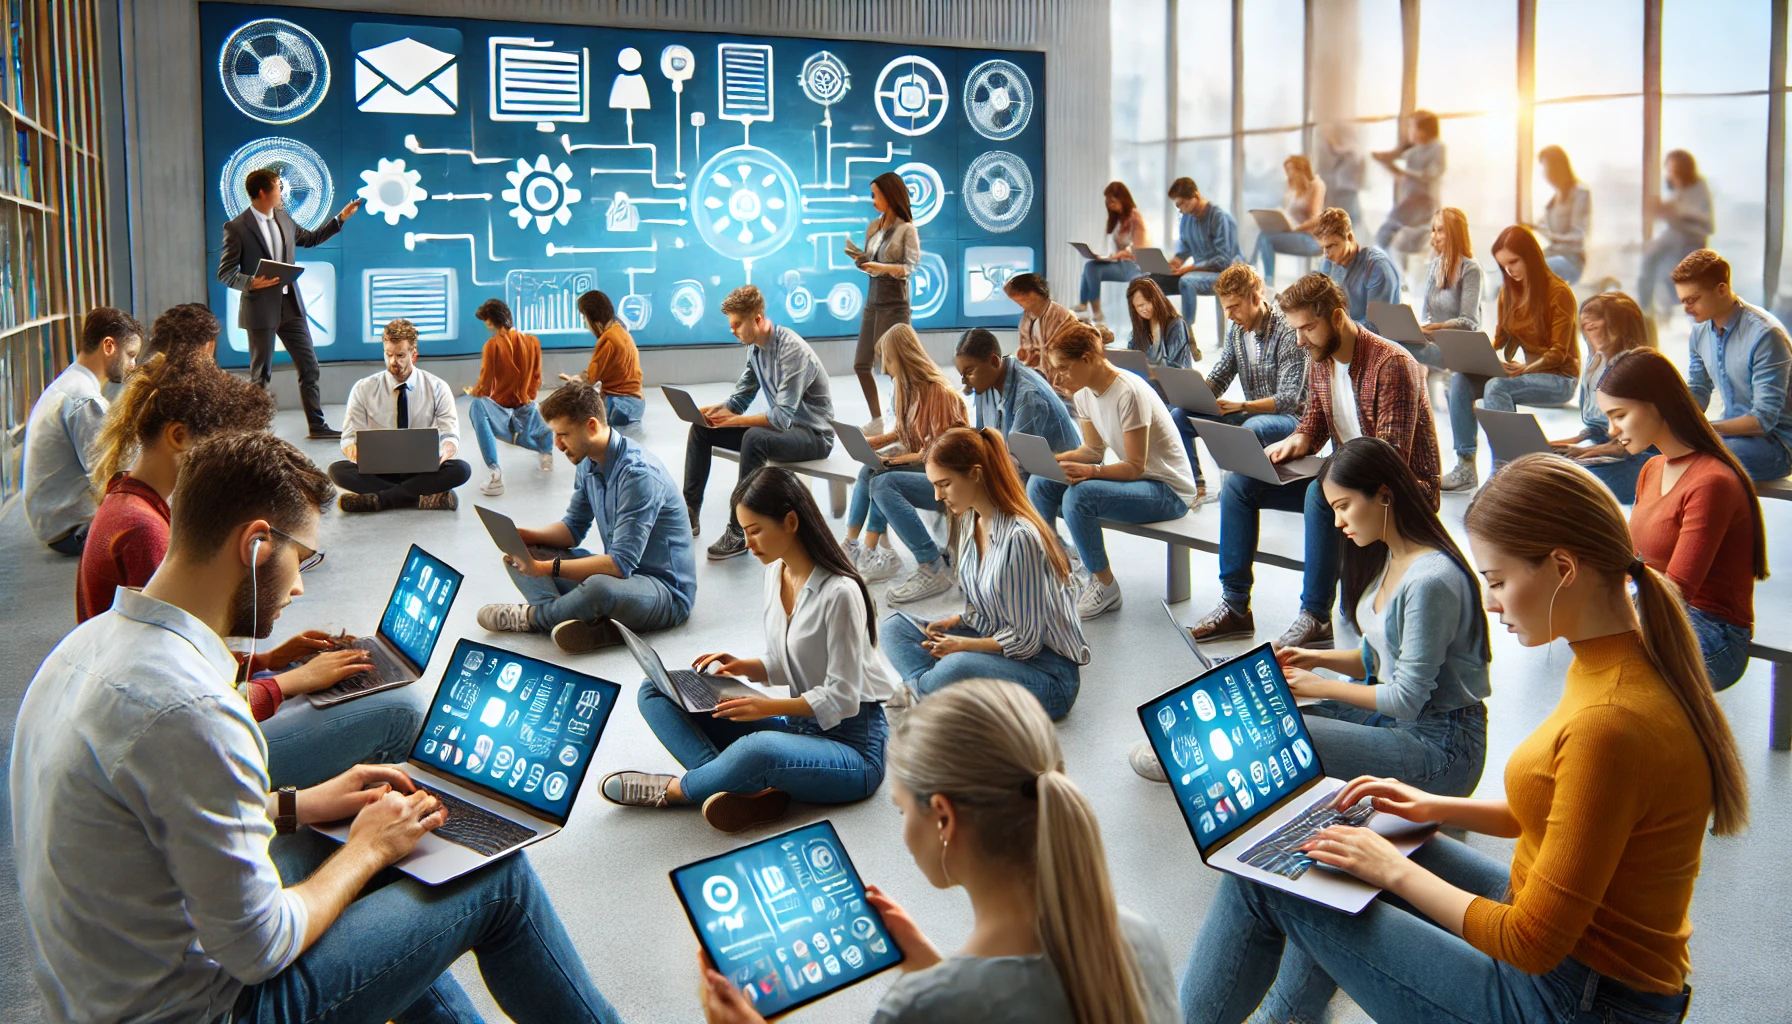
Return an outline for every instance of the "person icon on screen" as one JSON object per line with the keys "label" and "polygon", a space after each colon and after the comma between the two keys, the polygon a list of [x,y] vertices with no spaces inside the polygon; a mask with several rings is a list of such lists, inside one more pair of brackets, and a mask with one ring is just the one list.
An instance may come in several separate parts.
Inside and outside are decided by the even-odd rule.
{"label": "person icon on screen", "polygon": [[625,73],[615,75],[609,100],[609,108],[628,111],[629,122],[632,127],[632,111],[637,109],[646,110],[652,108],[645,76],[637,73],[642,63],[642,56],[639,50],[631,46],[623,48],[618,54],[617,63]]}

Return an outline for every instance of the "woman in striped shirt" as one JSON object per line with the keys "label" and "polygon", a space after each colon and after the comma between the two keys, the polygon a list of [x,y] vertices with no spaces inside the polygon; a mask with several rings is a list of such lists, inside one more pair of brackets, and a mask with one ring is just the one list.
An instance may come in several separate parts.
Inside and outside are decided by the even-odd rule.
{"label": "woman in striped shirt", "polygon": [[1068,713],[1080,688],[1080,669],[1091,657],[1079,624],[1067,555],[1027,499],[1000,430],[957,428],[945,432],[927,451],[926,473],[944,505],[956,517],[970,516],[959,547],[958,578],[966,599],[966,611],[932,622],[898,613],[883,624],[887,655],[915,697],[920,697],[967,679],[990,678],[1014,681],[1034,693],[1054,721]]}

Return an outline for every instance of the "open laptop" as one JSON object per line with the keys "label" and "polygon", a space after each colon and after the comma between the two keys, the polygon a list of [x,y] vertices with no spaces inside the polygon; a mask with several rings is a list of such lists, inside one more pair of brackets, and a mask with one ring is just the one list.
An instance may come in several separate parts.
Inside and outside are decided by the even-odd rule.
{"label": "open laptop", "polygon": [[1328,778],[1269,643],[1262,644],[1139,706],[1139,718],[1162,765],[1204,864],[1353,914],[1362,910],[1380,890],[1341,871],[1318,864],[1298,849],[1317,832],[1336,823],[1370,827],[1388,838],[1407,857],[1435,833],[1435,823],[1421,824],[1374,811],[1366,801],[1339,812],[1330,803],[1347,780]]}
{"label": "open laptop", "polygon": [[1247,427],[1231,425],[1209,420],[1192,420],[1191,424],[1221,468],[1274,485],[1284,484],[1315,477],[1323,466],[1324,460],[1317,456],[1306,456],[1278,464],[1271,461],[1257,435]]}
{"label": "open laptop", "polygon": [[882,472],[893,468],[891,464],[879,455],[869,442],[861,427],[831,419],[831,425],[846,451],[853,459],[870,468],[875,472]]}
{"label": "open laptop", "polygon": [[1178,408],[1208,416],[1218,416],[1222,415],[1211,387],[1199,370],[1160,366],[1155,369],[1157,381],[1163,388],[1168,404],[1173,408]]}
{"label": "open laptop", "polygon": [[1061,483],[1068,483],[1068,478],[1047,441],[1042,436],[1016,431],[1008,435],[1007,442],[1011,453],[1025,472]]}
{"label": "open laptop", "polygon": [[903,962],[904,956],[877,910],[865,898],[864,885],[832,824],[825,819],[669,871],[675,892],[705,953],[718,971],[739,987],[760,1014],[771,1020]]}
{"label": "open laptop", "polygon": [[[1529,454],[1561,454],[1556,448],[1550,444],[1534,414],[1514,411],[1494,410],[1476,407],[1474,413],[1487,437],[1495,459],[1503,464]],[[1580,465],[1600,465],[1618,462],[1619,458],[1603,456],[1576,460]]]}
{"label": "open laptop", "polygon": [[709,713],[722,701],[742,697],[764,697],[765,693],[729,676],[700,673],[687,669],[668,670],[653,647],[622,623],[616,621],[615,627],[623,642],[649,680],[667,697],[690,713]]}
{"label": "open laptop", "polygon": [[[438,797],[449,810],[444,825],[423,837],[412,852],[393,866],[430,885],[440,884],[551,836],[563,828],[622,689],[621,685],[475,641],[459,640],[405,766],[412,780]],[[345,842],[352,822],[346,821],[318,829],[327,836]]]}
{"label": "open laptop", "polygon": [[1375,324],[1379,335],[1408,346],[1420,346],[1428,343],[1432,340],[1425,335],[1415,314],[1410,305],[1372,301],[1367,306],[1367,320]]}
{"label": "open laptop", "polygon": [[1487,334],[1479,331],[1439,330],[1432,335],[1432,340],[1440,347],[1443,365],[1452,371],[1491,378],[1509,376]]}
{"label": "open laptop", "polygon": [[1260,231],[1264,233],[1275,234],[1285,234],[1295,232],[1295,227],[1289,220],[1284,210],[1280,209],[1251,209],[1246,211],[1251,215]]}
{"label": "open laptop", "polygon": [[1148,381],[1153,379],[1153,370],[1149,363],[1146,353],[1130,347],[1115,346],[1104,349],[1107,360],[1118,368],[1132,372]]}
{"label": "open laptop", "polygon": [[661,389],[669,404],[679,418],[694,425],[707,426],[708,422],[701,412],[701,408],[688,391],[670,386],[662,386]]}
{"label": "open laptop", "polygon": [[1107,258],[1094,252],[1087,244],[1080,242],[1070,242],[1071,247],[1081,255],[1084,259],[1099,261]]}
{"label": "open laptop", "polygon": [[417,681],[426,669],[443,626],[460,590],[464,575],[413,543],[408,552],[375,634],[355,639],[346,646],[368,652],[374,667],[328,687],[305,695],[313,706],[321,708]]}
{"label": "open laptop", "polygon": [[357,468],[364,474],[385,475],[410,474],[433,472],[441,466],[439,433],[433,426],[401,429],[365,429],[357,432],[355,438]]}
{"label": "open laptop", "polygon": [[1136,247],[1133,251],[1136,263],[1147,273],[1171,276],[1175,275],[1162,249],[1147,247]]}
{"label": "open laptop", "polygon": [[475,510],[496,545],[505,554],[515,559],[520,563],[527,564],[535,557],[521,537],[518,529],[510,517],[500,512],[475,504]]}
{"label": "open laptop", "polygon": [[[1181,623],[1167,600],[1159,600],[1173,627],[1187,645],[1204,671],[1213,669],[1218,662],[1203,651],[1188,628]],[[1226,660],[1223,655],[1218,661]]]}

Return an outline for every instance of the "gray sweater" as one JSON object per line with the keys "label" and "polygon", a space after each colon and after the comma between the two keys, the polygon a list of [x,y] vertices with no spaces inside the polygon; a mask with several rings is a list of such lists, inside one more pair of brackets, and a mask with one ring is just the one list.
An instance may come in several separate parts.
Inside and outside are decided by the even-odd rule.
{"label": "gray sweater", "polygon": [[1482,657],[1482,644],[1488,628],[1485,612],[1478,609],[1474,600],[1477,583],[1443,551],[1432,551],[1418,557],[1407,569],[1379,617],[1373,610],[1379,582],[1369,587],[1360,599],[1357,615],[1366,635],[1376,632],[1372,619],[1377,619],[1385,637],[1388,664],[1382,664],[1372,644],[1366,640],[1362,648],[1364,678],[1376,683],[1376,711],[1404,721],[1417,720],[1426,709],[1438,714],[1482,702],[1491,692],[1488,664]]}
{"label": "gray sweater", "polygon": [[1422,306],[1421,324],[1442,323],[1449,329],[1471,331],[1480,330],[1480,305],[1484,276],[1482,266],[1472,258],[1464,257],[1454,285],[1446,286],[1443,282],[1445,275],[1441,257],[1434,257],[1429,264]]}

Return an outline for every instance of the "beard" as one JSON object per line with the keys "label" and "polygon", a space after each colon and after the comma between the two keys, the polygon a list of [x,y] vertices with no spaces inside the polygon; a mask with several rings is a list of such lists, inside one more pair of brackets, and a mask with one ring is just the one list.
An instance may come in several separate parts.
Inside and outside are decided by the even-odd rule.
{"label": "beard", "polygon": [[271,634],[274,622],[282,606],[283,592],[269,580],[260,578],[259,567],[255,567],[240,580],[232,597],[229,636],[265,639]]}
{"label": "beard", "polygon": [[1334,330],[1330,335],[1327,340],[1307,349],[1310,360],[1315,363],[1323,363],[1334,355],[1341,345],[1341,335]]}

